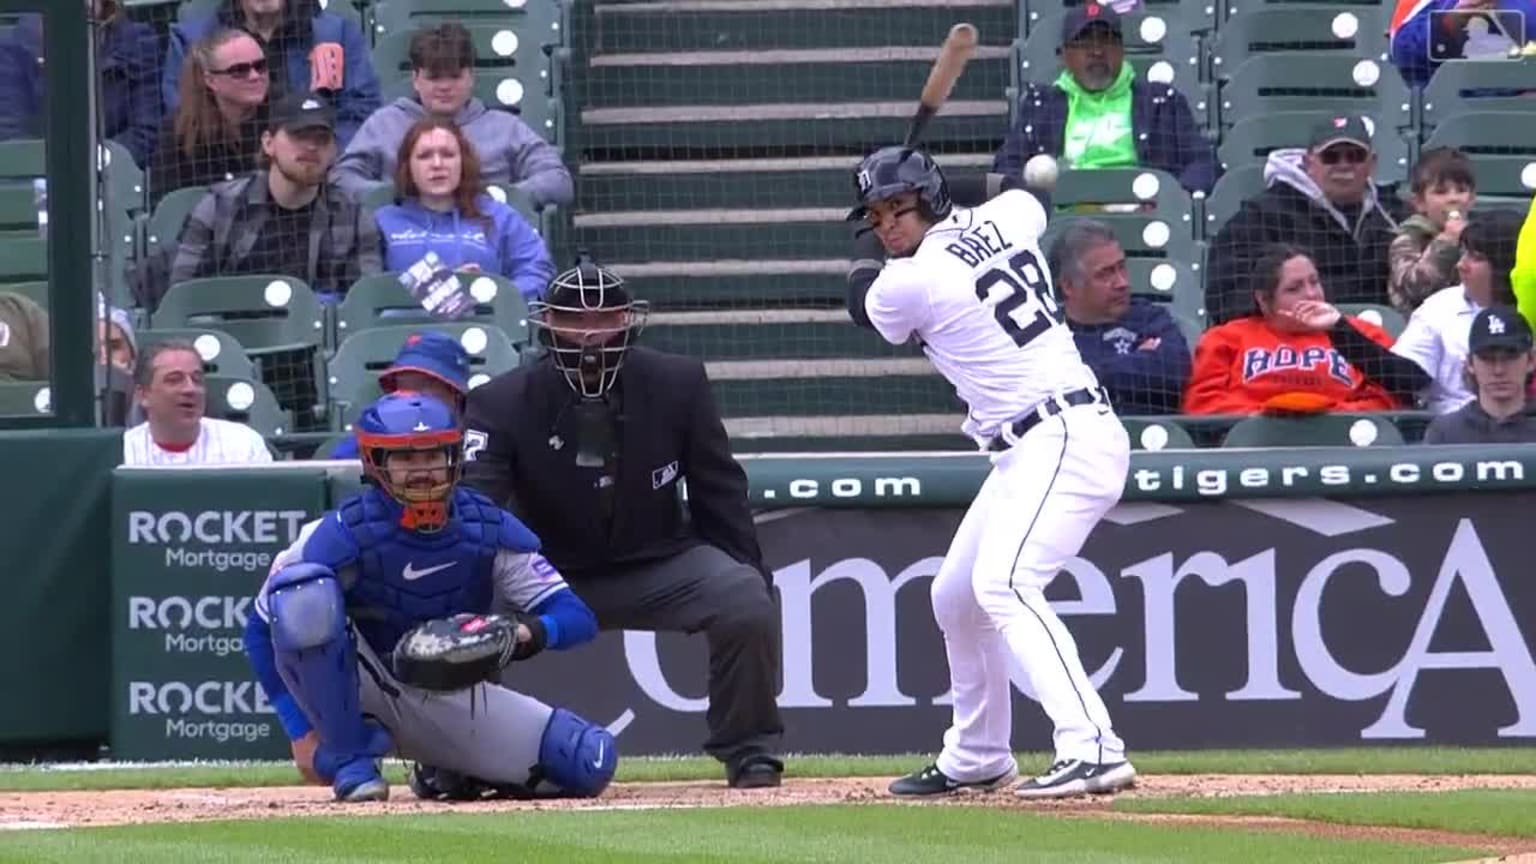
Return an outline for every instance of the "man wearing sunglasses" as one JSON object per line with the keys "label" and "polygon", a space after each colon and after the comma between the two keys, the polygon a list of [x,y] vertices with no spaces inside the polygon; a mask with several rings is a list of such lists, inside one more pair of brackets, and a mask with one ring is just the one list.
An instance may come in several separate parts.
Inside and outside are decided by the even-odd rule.
{"label": "man wearing sunglasses", "polygon": [[1270,153],[1263,171],[1266,189],[1242,203],[1241,209],[1220,229],[1211,246],[1205,302],[1210,325],[1219,324],[1252,313],[1253,296],[1250,284],[1255,262],[1268,244],[1294,244],[1309,251],[1331,302],[1388,304],[1389,248],[1397,223],[1407,215],[1403,203],[1394,195],[1380,195],[1372,179],[1377,163],[1370,126],[1360,116],[1326,118],[1313,129],[1307,148],[1283,148]]}

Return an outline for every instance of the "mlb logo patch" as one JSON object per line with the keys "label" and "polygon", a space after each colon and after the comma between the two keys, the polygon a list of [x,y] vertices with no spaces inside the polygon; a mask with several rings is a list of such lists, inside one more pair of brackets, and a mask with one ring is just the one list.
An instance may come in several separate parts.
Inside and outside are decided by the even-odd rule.
{"label": "mlb logo patch", "polygon": [[654,470],[652,474],[653,490],[658,490],[671,483],[678,477],[678,461],[672,461],[666,465]]}

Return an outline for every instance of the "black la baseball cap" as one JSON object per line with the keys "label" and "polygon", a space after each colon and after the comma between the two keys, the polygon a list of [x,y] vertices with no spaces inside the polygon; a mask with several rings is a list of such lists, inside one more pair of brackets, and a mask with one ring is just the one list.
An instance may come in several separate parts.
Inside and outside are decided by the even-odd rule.
{"label": "black la baseball cap", "polygon": [[1061,43],[1064,45],[1071,42],[1093,25],[1106,26],[1112,34],[1118,37],[1123,37],[1121,17],[1114,7],[1106,3],[1089,2],[1067,9],[1062,24]]}
{"label": "black la baseball cap", "polygon": [[1469,339],[1469,351],[1473,354],[1495,351],[1527,352],[1533,349],[1533,336],[1530,326],[1518,311],[1507,306],[1493,306],[1478,313],[1473,322]]}
{"label": "black la baseball cap", "polygon": [[298,132],[310,129],[323,129],[335,132],[335,113],[329,102],[321,96],[311,93],[293,93],[280,100],[270,111],[269,130],[273,132],[281,131]]}

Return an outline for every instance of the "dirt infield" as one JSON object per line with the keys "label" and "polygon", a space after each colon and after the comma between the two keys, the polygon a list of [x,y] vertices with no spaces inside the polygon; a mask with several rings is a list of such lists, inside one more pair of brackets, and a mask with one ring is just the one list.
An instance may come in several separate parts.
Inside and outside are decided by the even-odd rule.
{"label": "dirt infield", "polygon": [[[307,816],[458,812],[585,811],[742,806],[895,803],[884,791],[890,778],[790,779],[778,789],[735,791],[718,782],[614,784],[599,800],[491,801],[467,804],[445,804],[416,801],[404,787],[395,787],[392,801],[342,806],[331,801],[329,789],[320,787],[284,787],[0,793],[0,830],[11,830]],[[1536,861],[1536,840],[1418,829],[1357,826],[1258,816],[1181,816],[1111,812],[1112,797],[1101,797],[1052,802],[1026,802],[1001,792],[985,796],[960,796],[921,802],[922,806],[972,805],[1051,814],[1066,818],[1092,818],[1299,833],[1334,839],[1371,839],[1412,844],[1456,846],[1475,849],[1504,861]],[[1412,791],[1423,792],[1499,788],[1536,789],[1536,776],[1484,775],[1162,775],[1142,778],[1136,789],[1115,797],[1225,796],[1300,793]]]}

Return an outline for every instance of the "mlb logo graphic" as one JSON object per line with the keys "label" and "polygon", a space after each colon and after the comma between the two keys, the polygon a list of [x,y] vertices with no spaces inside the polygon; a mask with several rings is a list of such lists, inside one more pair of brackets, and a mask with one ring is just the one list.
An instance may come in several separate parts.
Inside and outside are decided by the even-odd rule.
{"label": "mlb logo graphic", "polygon": [[652,472],[653,490],[659,490],[676,479],[678,475],[678,462],[674,461]]}

